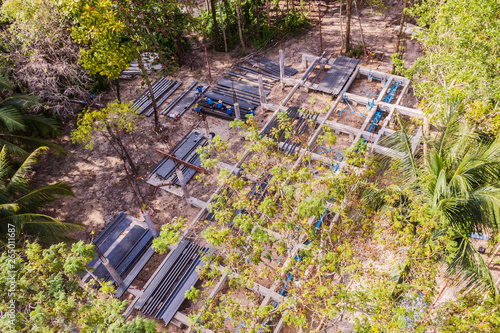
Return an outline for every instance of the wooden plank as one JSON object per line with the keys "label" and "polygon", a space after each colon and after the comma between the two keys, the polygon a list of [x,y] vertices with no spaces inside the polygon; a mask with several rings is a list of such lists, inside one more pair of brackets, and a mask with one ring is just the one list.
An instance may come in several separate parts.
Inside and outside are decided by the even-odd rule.
{"label": "wooden plank", "polygon": [[155,149],[157,152],[177,162],[187,166],[201,173],[207,174],[206,173],[208,172],[206,170],[202,168],[185,161],[167,153],[161,151],[157,149]]}
{"label": "wooden plank", "polygon": [[[168,154],[173,155],[182,160],[188,157],[200,143],[204,140],[204,136],[195,131],[189,133],[187,137],[180,141],[173,150]],[[151,173],[156,174],[162,178],[167,179],[173,174],[176,164],[173,160],[165,157],[155,167]]]}

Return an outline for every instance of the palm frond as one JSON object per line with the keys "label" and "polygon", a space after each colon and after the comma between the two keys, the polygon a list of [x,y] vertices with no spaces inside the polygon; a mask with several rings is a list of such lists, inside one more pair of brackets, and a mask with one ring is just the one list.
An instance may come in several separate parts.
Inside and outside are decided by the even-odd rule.
{"label": "palm frond", "polygon": [[[43,146],[48,147],[56,152],[60,156],[67,156],[67,151],[62,146],[55,144],[51,141],[37,138],[17,135],[8,134],[3,132],[0,136],[0,145],[2,142],[9,142],[10,144],[9,151],[12,152],[12,147],[16,144],[29,150],[32,149],[38,148]],[[22,151],[26,152],[26,150],[18,147],[18,152],[22,152]],[[30,153],[26,153],[26,157]]]}
{"label": "palm frond", "polygon": [[48,150],[48,147],[40,147],[30,154],[18,169],[13,175],[10,180],[6,187],[7,190],[12,193],[21,193],[25,191],[29,191],[31,189],[26,179],[27,174],[31,171],[34,164],[36,163],[37,159],[43,150]]}
{"label": "palm frond", "polygon": [[13,89],[13,85],[10,82],[6,77],[0,77],[0,93],[3,90],[11,90]]}
{"label": "palm frond", "polygon": [[19,205],[21,212],[37,211],[46,204],[57,200],[59,196],[75,196],[70,186],[61,182],[59,182],[54,184],[38,188],[21,197],[14,202]]}
{"label": "palm frond", "polygon": [[461,100],[456,99],[447,103],[447,109],[444,115],[443,123],[440,127],[440,133],[438,137],[437,141],[435,145],[437,153],[440,155],[444,154],[451,137],[455,135],[458,131],[460,127],[459,114],[463,107],[463,104]]}
{"label": "palm frond", "polygon": [[39,135],[46,136],[57,137],[61,132],[58,122],[51,118],[49,118],[39,115],[23,115],[22,120],[26,127],[32,135],[41,134]]}
{"label": "palm frond", "polygon": [[18,110],[14,107],[9,105],[10,106],[6,106],[0,107],[0,123],[3,127],[9,131],[22,131],[26,129],[22,121],[22,117]]}
{"label": "palm frond", "polygon": [[474,246],[470,241],[469,237],[463,235],[457,232],[452,240],[457,244],[457,248],[450,256],[451,261],[448,267],[447,272],[450,277],[457,278],[459,282],[464,284],[465,288],[470,289],[487,290],[493,293],[494,297],[498,298],[500,295],[498,288],[495,283],[487,264],[484,261]]}
{"label": "palm frond", "polygon": [[8,149],[9,148],[4,145],[1,150],[0,153],[0,184],[1,184],[4,177],[10,174],[10,161],[8,157]]}
{"label": "palm frond", "polygon": [[419,163],[413,154],[412,147],[412,136],[408,134],[407,129],[401,120],[398,114],[396,113],[397,118],[400,125],[400,129],[390,135],[384,137],[380,139],[379,144],[385,147],[398,151],[401,155],[400,160],[401,166],[401,170],[405,178],[405,182],[411,182],[415,180],[419,172],[420,167]]}
{"label": "palm frond", "polygon": [[369,187],[363,191],[362,196],[363,206],[374,211],[380,211],[387,207],[387,202],[386,198],[390,196],[397,195],[403,198],[403,189],[395,185],[393,185],[385,188]]}
{"label": "palm frond", "polygon": [[15,203],[6,203],[4,204],[0,204],[0,216],[9,215],[13,214],[19,210],[19,205]]}
{"label": "palm frond", "polygon": [[8,150],[10,155],[13,155],[18,157],[25,158],[29,156],[29,152],[10,142],[2,139],[3,135],[1,133],[0,135],[0,145],[7,149]]}
{"label": "palm frond", "polygon": [[35,96],[25,95],[21,95],[15,94],[17,95],[12,95],[6,98],[1,102],[0,103],[0,107],[4,107],[11,106],[15,108],[16,110],[21,111],[26,110],[37,105],[38,104],[38,100]]}
{"label": "palm frond", "polygon": [[85,225],[78,223],[66,223],[44,214],[15,214],[17,215],[8,216],[0,219],[0,232],[5,235],[6,231],[6,226],[9,224],[15,225],[18,232],[22,232],[27,235],[37,237],[44,241],[58,241],[72,239],[64,235],[65,234],[83,229]]}

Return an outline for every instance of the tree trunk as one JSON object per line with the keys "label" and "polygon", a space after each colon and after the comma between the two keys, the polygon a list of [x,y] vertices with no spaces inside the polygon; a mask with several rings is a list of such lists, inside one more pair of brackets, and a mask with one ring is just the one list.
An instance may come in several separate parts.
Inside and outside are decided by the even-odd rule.
{"label": "tree trunk", "polygon": [[219,7],[219,11],[221,22],[221,27],[223,35],[224,45],[226,54],[228,52],[227,43],[226,35],[225,30],[223,17],[221,1],[219,0],[218,1]]}
{"label": "tree trunk", "polygon": [[258,4],[259,0],[255,0],[254,3],[255,8],[254,9],[255,22],[257,31],[257,35],[260,36],[259,18],[258,17]]}
{"label": "tree trunk", "polygon": [[339,53],[342,53],[343,48],[344,44],[343,31],[342,11],[343,5],[343,0],[341,0],[340,5],[339,17],[340,29],[340,41],[341,43]]}
{"label": "tree trunk", "polygon": [[363,47],[363,53],[366,58],[366,56],[367,54],[365,42],[362,28],[360,16],[358,9],[357,2],[358,1],[354,0],[355,10],[356,10],[356,14],[358,17],[359,27],[360,29],[361,39]]}
{"label": "tree trunk", "polygon": [[286,0],[286,13],[287,11],[286,16],[286,27],[288,27],[289,17],[289,11],[290,13],[289,6],[289,0]]}
{"label": "tree trunk", "polygon": [[266,7],[267,23],[268,27],[270,27],[270,7],[269,0],[266,0]]}
{"label": "tree trunk", "polygon": [[150,230],[153,237],[153,238],[157,238],[158,236],[158,230],[155,228],[149,213],[149,210],[142,212],[144,220],[145,221],[147,225],[149,230]]}
{"label": "tree trunk", "polygon": [[119,81],[118,77],[115,81],[116,91],[118,101],[121,103],[121,99],[120,88]]}
{"label": "tree trunk", "polygon": [[[396,53],[399,59],[402,59],[404,53],[404,49],[401,45],[402,41],[405,37],[404,31],[404,27],[407,17],[405,13],[405,8],[406,10],[408,0],[405,0],[401,16],[400,23],[400,30],[398,34],[398,37],[396,45],[396,49],[395,53]],[[393,62],[393,72],[395,69],[394,63]]]}
{"label": "tree trunk", "polygon": [[215,48],[218,52],[219,48],[219,30],[218,23],[216,17],[216,11],[215,4],[215,0],[210,0],[211,2],[211,7],[212,17],[214,29]]}
{"label": "tree trunk", "polygon": [[321,9],[319,1],[318,4],[318,12],[319,28],[320,46],[320,54],[322,54],[323,50],[322,38],[321,23]]}
{"label": "tree trunk", "polygon": [[104,257],[99,259],[101,259],[101,261],[117,285],[120,286],[123,282],[122,278],[121,277],[111,264],[110,264],[108,259]]}
{"label": "tree trunk", "polygon": [[137,176],[137,172],[135,164],[129,154],[128,151],[121,140],[113,131],[108,125],[106,128],[109,134],[111,139],[120,149],[120,154],[122,159],[128,163],[130,168],[133,175]]}
{"label": "tree trunk", "polygon": [[247,54],[247,52],[244,41],[242,31],[242,24],[241,9],[241,5],[240,0],[237,0],[237,6],[236,10],[237,16],[238,26],[240,41],[243,48],[244,53]]}
{"label": "tree trunk", "polygon": [[[181,33],[176,29],[175,35],[176,43],[176,53],[178,60],[179,66],[182,66],[183,64],[183,57],[182,38],[182,33]],[[173,23],[174,19],[174,18],[172,13],[170,13],[170,18]]]}
{"label": "tree trunk", "polygon": [[203,42],[205,51],[207,66],[209,79],[209,83],[211,83],[212,80],[211,75],[210,65],[208,55],[206,40],[204,30],[202,30],[203,34]]}
{"label": "tree trunk", "polygon": [[138,54],[139,54],[138,59],[138,63],[142,73],[142,77],[147,85],[150,96],[151,99],[154,112],[154,118],[155,122],[154,127],[156,132],[160,131],[159,130],[159,119],[158,110],[155,97],[153,93],[153,91],[151,83],[147,72],[145,68],[142,56],[139,50],[137,50]]}
{"label": "tree trunk", "polygon": [[350,44],[350,40],[351,20],[351,0],[347,0],[346,7],[346,23],[345,42],[345,52],[348,52],[350,49],[351,48]]}

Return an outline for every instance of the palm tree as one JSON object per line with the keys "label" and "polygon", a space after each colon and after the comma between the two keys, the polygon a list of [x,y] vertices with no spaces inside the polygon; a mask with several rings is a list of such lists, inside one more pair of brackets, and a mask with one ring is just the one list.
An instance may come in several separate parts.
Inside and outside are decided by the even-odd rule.
{"label": "palm tree", "polygon": [[29,183],[29,175],[37,158],[48,147],[42,147],[38,148],[27,157],[19,168],[14,168],[12,161],[8,154],[8,149],[4,146],[0,152],[0,244],[6,245],[8,234],[15,230],[16,241],[23,237],[34,237],[38,238],[42,241],[71,240],[63,234],[82,228],[82,224],[65,223],[52,217],[40,213],[41,208],[45,205],[56,200],[60,196],[74,196],[70,187],[66,184],[60,182],[50,185],[33,189]]}
{"label": "palm tree", "polygon": [[[55,120],[39,115],[27,113],[28,109],[37,104],[37,100],[31,96],[25,95],[14,94],[12,85],[5,77],[0,77],[0,145],[6,146],[11,154],[22,157],[27,157],[32,150],[42,146],[46,146],[51,148],[60,154],[65,154],[64,148],[49,141],[38,138],[37,136],[52,137],[56,136],[60,134],[59,126]],[[25,134],[31,134],[27,137]]]}
{"label": "palm tree", "polygon": [[[404,178],[403,187],[399,188],[395,186],[380,190],[370,190],[365,193],[365,202],[378,211],[386,205],[384,198],[387,192],[400,193],[400,201],[396,204],[406,210],[410,207],[409,202],[430,204],[432,213],[439,223],[439,227],[434,230],[434,238],[446,236],[454,245],[447,253],[442,254],[442,258],[447,260],[447,274],[463,283],[464,288],[472,288],[491,291],[496,299],[500,296],[499,291],[485,262],[470,239],[472,233],[489,234],[500,230],[500,138],[492,138],[473,131],[461,117],[463,104],[456,101],[451,103],[439,133],[434,140],[428,142],[429,151],[425,155],[426,159],[418,159],[411,154],[411,139],[401,121],[401,129],[386,141],[386,145],[400,150],[405,155],[400,164]],[[403,194],[409,187],[415,195],[411,198]],[[408,266],[403,271],[408,271]]]}

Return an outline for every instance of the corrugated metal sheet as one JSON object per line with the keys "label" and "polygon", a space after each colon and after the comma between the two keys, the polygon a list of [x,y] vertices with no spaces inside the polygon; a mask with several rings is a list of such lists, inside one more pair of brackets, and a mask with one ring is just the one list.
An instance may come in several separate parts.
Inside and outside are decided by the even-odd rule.
{"label": "corrugated metal sheet", "polygon": [[355,59],[339,56],[337,58],[320,83],[316,86],[313,85],[311,88],[325,93],[330,94],[335,96],[339,94],[342,90],[359,63],[359,59]]}

